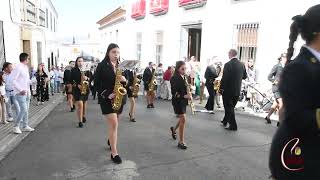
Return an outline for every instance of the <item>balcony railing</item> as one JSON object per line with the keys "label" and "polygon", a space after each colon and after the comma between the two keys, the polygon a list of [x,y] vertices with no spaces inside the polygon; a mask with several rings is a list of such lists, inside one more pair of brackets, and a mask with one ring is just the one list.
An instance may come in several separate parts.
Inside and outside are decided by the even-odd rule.
{"label": "balcony railing", "polygon": [[40,9],[39,10],[39,25],[43,27],[47,26],[46,25],[46,16],[45,11],[44,11]]}
{"label": "balcony railing", "polygon": [[27,0],[26,1],[26,20],[30,22],[36,23],[36,9],[35,5],[31,2]]}

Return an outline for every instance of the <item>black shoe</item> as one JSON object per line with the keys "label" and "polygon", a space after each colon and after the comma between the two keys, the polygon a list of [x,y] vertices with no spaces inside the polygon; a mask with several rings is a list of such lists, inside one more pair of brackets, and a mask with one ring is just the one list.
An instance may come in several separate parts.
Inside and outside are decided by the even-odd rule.
{"label": "black shoe", "polygon": [[116,155],[114,158],[111,153],[111,159],[114,163],[119,164],[123,163],[122,162],[122,160],[119,155]]}
{"label": "black shoe", "polygon": [[183,149],[181,150],[186,150],[187,148],[187,146],[186,145],[182,143],[178,143],[178,148]]}
{"label": "black shoe", "polygon": [[132,118],[132,116],[129,112],[129,118],[131,122],[136,122],[135,118]]}
{"label": "black shoe", "polygon": [[280,122],[277,122],[277,127],[281,126],[280,125]]}
{"label": "black shoe", "polygon": [[83,123],[81,122],[79,122],[78,126],[79,128],[83,128]]}
{"label": "black shoe", "polygon": [[227,122],[223,121],[221,121],[222,125],[222,126],[226,127],[227,126]]}
{"label": "black shoe", "polygon": [[86,119],[87,118],[83,117],[83,123],[86,123]]}
{"label": "black shoe", "polygon": [[70,110],[70,112],[74,112],[74,108],[72,107]]}
{"label": "black shoe", "polygon": [[271,124],[271,122],[270,118],[266,117],[265,118],[266,122],[267,120],[266,124]]}
{"label": "black shoe", "polygon": [[148,103],[147,108],[151,108],[151,105],[149,104]]}
{"label": "black shoe", "polygon": [[153,108],[155,108],[153,103],[152,105],[151,103],[150,107]]}
{"label": "black shoe", "polygon": [[230,127],[226,127],[225,129],[231,131],[237,131],[237,128]]}
{"label": "black shoe", "polygon": [[174,127],[170,127],[171,132],[172,136],[172,137],[175,141],[177,137],[175,130],[174,132]]}

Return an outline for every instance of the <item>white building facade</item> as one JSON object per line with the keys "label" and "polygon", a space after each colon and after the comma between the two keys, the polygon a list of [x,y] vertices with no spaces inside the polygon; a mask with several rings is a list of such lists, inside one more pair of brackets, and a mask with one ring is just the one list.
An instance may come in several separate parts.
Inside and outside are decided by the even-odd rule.
{"label": "white building facade", "polygon": [[[267,81],[267,76],[273,65],[277,63],[277,59],[281,53],[286,52],[289,41],[289,29],[292,17],[299,14],[303,14],[308,8],[319,3],[317,0],[280,0],[282,1],[272,0],[267,1],[261,0],[133,0],[121,8],[125,13],[117,23],[111,23],[120,17],[114,17],[112,13],[105,17],[110,20],[106,22],[99,20],[101,36],[105,45],[101,51],[106,50],[106,44],[113,42],[118,43],[121,49],[121,56],[126,59],[136,59],[141,60],[143,67],[150,61],[157,63],[161,62],[165,66],[174,65],[176,61],[181,60],[185,57],[195,56],[200,62],[203,75],[209,59],[215,57],[223,62],[228,61],[227,53],[230,48],[238,49],[241,61],[246,62],[250,59],[254,59],[257,72],[257,79],[260,84],[271,86]],[[301,43],[297,47],[297,51]]]}
{"label": "white building facade", "polygon": [[2,46],[5,53],[5,56],[1,59],[2,63],[5,61],[15,63],[19,63],[19,54],[22,52],[27,52],[30,56],[30,65],[36,67],[38,64],[43,63],[48,67],[57,65],[59,56],[58,42],[56,37],[57,31],[58,15],[53,4],[52,4],[51,0],[5,0],[0,2],[1,11],[0,14],[0,19],[3,23],[2,29],[3,31],[3,37],[4,42]]}

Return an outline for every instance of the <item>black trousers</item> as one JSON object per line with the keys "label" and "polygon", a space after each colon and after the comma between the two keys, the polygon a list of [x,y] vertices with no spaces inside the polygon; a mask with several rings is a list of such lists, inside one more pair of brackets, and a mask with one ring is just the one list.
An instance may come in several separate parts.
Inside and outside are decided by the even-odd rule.
{"label": "black trousers", "polygon": [[208,89],[209,97],[207,101],[207,103],[205,107],[207,110],[212,111],[214,110],[214,106],[215,102],[214,101],[216,94],[216,92],[215,92],[213,84],[208,84],[207,86],[206,84],[207,91]]}
{"label": "black trousers", "polygon": [[239,97],[240,96],[233,96],[223,95],[223,103],[225,111],[225,116],[223,120],[223,122],[225,122],[229,123],[231,128],[233,128],[237,129],[237,124],[235,118],[235,114],[234,109],[238,101]]}

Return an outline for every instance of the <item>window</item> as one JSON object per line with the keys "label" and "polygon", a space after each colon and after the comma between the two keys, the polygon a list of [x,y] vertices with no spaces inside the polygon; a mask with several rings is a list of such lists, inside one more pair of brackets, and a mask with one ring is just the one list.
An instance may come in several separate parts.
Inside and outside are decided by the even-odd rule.
{"label": "window", "polygon": [[5,52],[4,38],[3,27],[3,21],[0,21],[0,65],[2,66],[5,61],[6,61]]}
{"label": "window", "polygon": [[239,58],[242,62],[246,62],[251,59],[255,62],[256,59],[257,47],[258,34],[259,24],[257,23],[249,23],[247,24],[239,24],[234,26],[234,47],[238,49]]}
{"label": "window", "polygon": [[54,17],[54,25],[53,23],[54,29],[53,27],[55,33],[56,31],[56,19]]}
{"label": "window", "polygon": [[155,45],[156,50],[155,52],[156,62],[157,64],[161,63],[162,59],[163,43],[163,31],[157,31],[155,34],[156,38]]}
{"label": "window", "polygon": [[26,20],[33,23],[36,23],[37,18],[36,17],[36,10],[35,5],[31,2],[27,0],[26,3]]}
{"label": "window", "polygon": [[141,60],[141,56],[142,52],[141,54],[142,46],[142,34],[143,33],[139,32],[138,31],[136,39],[137,45],[136,53],[137,57],[137,60]]}
{"label": "window", "polygon": [[43,10],[39,9],[39,24],[40,26],[45,27],[46,25],[46,21],[45,12]]}
{"label": "window", "polygon": [[46,27],[48,28],[49,27],[48,20],[48,9],[46,9]]}
{"label": "window", "polygon": [[51,32],[53,29],[53,24],[52,13],[50,11],[50,26]]}

